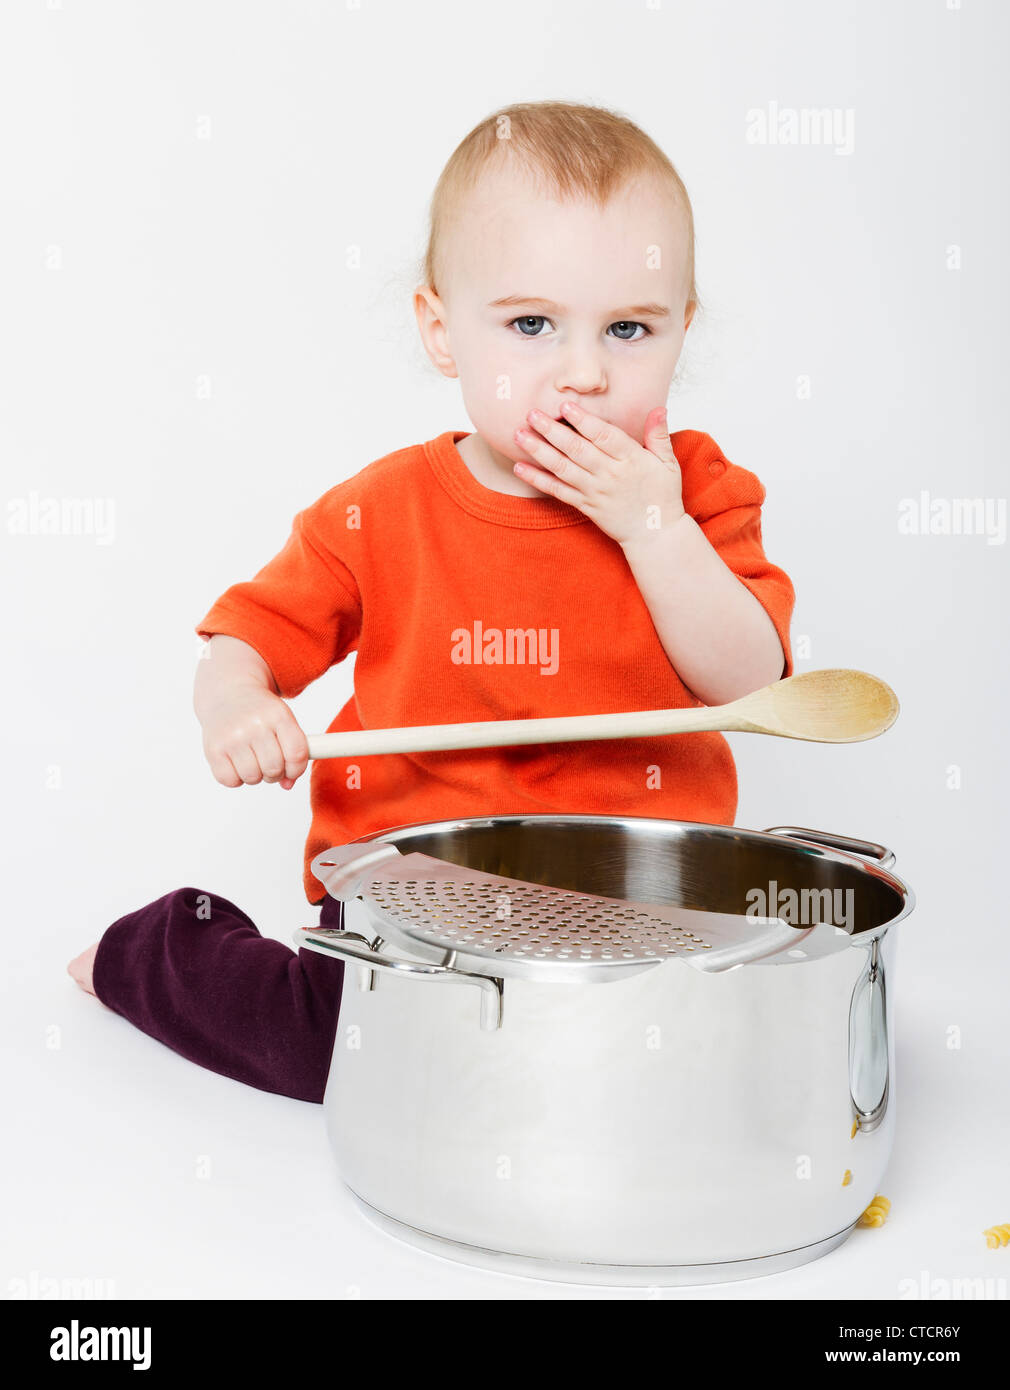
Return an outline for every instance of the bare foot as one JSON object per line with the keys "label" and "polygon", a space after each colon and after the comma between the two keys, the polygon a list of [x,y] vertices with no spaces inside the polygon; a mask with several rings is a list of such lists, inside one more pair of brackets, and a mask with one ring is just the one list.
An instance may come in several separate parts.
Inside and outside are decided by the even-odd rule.
{"label": "bare foot", "polygon": [[74,980],[86,991],[97,997],[93,983],[93,969],[99,943],[96,942],[68,964],[67,970]]}

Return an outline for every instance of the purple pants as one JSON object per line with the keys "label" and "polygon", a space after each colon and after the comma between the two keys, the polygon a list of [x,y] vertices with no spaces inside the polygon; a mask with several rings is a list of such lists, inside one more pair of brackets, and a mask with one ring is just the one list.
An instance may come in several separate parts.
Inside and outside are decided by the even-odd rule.
{"label": "purple pants", "polygon": [[[180,888],[115,921],[102,935],[94,963],[93,982],[97,998],[149,1035],[203,1067],[264,1090],[319,1103],[323,1098],[338,1019],[344,968],[342,961],[303,949],[297,953],[272,938],[263,937],[249,917],[229,900],[195,888]],[[327,895],[321,906],[319,925],[343,928],[343,904]]]}

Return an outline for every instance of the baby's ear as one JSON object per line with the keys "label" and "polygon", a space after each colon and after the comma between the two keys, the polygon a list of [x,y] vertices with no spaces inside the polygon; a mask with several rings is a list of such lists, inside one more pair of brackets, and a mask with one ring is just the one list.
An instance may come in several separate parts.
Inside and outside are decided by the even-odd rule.
{"label": "baby's ear", "polygon": [[458,378],[458,370],[449,348],[445,309],[442,300],[430,286],[424,285],[416,288],[413,302],[419,330],[424,348],[429,358],[440,373],[449,378]]}

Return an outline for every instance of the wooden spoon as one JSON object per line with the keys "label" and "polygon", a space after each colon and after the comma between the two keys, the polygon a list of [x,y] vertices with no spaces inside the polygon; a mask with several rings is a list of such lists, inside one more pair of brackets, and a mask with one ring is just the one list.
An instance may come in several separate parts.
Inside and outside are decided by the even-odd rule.
{"label": "wooden spoon", "polygon": [[329,733],[308,737],[310,759],[622,738],[649,737],[695,731],[738,731],[828,743],[849,743],[874,738],[888,729],[896,720],[900,706],[892,690],[880,679],[858,670],[828,669],[797,674],[724,705],[576,716],[471,722]]}

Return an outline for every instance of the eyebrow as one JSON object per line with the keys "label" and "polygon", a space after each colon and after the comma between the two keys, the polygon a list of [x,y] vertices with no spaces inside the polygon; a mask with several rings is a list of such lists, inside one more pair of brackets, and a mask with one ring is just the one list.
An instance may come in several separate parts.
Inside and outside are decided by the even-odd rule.
{"label": "eyebrow", "polygon": [[[536,307],[555,314],[562,314],[566,312],[564,307],[546,299],[531,296],[511,295],[490,301],[488,308],[528,306]],[[634,316],[647,317],[670,317],[669,307],[658,303],[652,302],[614,311],[617,316],[629,318]]]}

